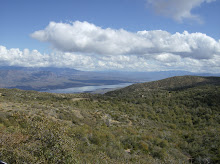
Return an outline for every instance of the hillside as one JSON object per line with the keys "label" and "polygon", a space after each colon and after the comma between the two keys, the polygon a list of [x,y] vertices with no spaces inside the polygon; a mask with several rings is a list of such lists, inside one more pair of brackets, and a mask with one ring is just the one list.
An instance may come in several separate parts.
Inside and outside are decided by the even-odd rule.
{"label": "hillside", "polygon": [[109,95],[115,95],[120,96],[125,95],[127,96],[132,95],[137,96],[141,94],[145,94],[145,92],[153,91],[158,90],[167,90],[171,91],[178,90],[182,90],[195,87],[207,85],[213,85],[220,86],[220,77],[212,77],[192,76],[174,76],[176,77],[172,77],[161,80],[149,82],[144,83],[134,84],[130,86],[126,87],[122,89],[107,93]]}
{"label": "hillside", "polygon": [[147,163],[151,164],[164,163],[220,163],[220,117],[220,91],[219,78],[211,77],[203,77],[185,76],[183,77],[175,77],[149,83],[137,84],[115,91],[104,94],[106,95],[90,94],[60,94],[42,93],[34,91],[25,91],[17,89],[0,89],[0,134],[1,138],[0,147],[0,160],[10,163],[123,163]]}

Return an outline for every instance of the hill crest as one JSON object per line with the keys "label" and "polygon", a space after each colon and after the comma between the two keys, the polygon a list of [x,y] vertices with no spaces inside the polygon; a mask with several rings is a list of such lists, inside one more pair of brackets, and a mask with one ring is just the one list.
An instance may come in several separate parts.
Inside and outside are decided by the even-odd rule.
{"label": "hill crest", "polygon": [[142,92],[152,90],[156,90],[160,89],[165,90],[176,90],[185,89],[198,86],[205,85],[220,85],[220,77],[210,77],[196,76],[192,76],[186,75],[188,76],[176,76],[160,80],[150,82],[140,83],[134,84],[124,88],[107,93],[107,94],[111,95],[112,93],[116,94],[120,92],[121,93],[131,93]]}

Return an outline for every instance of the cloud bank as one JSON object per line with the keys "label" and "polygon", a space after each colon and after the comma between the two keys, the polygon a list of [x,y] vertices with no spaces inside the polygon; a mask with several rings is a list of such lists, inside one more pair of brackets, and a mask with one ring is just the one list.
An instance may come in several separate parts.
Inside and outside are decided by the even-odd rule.
{"label": "cloud bank", "polygon": [[180,33],[170,34],[169,32],[160,30],[150,31],[139,31],[135,33],[129,32],[122,29],[116,30],[108,28],[106,29],[96,26],[87,22],[81,22],[77,21],[70,24],[62,23],[58,23],[52,22],[43,30],[37,31],[31,34],[31,37],[41,41],[50,43],[54,49],[65,52],[69,52],[80,53],[91,55],[109,56],[116,55],[137,55],[141,57],[154,58],[162,54],[167,53],[175,55],[183,58],[187,57],[195,59],[211,59],[215,54],[219,55],[220,51],[220,43],[214,39],[202,33],[194,33],[190,34],[186,31]]}
{"label": "cloud bank", "polygon": [[177,70],[181,70],[197,72],[201,72],[220,73],[220,42],[202,33],[189,33],[186,31],[179,33],[172,34],[166,31],[159,30],[149,31],[139,31],[134,33],[121,29],[118,30],[109,28],[105,29],[89,23],[76,21],[72,23],[61,23],[51,22],[45,29],[32,33],[31,37],[41,41],[50,43],[53,48],[53,53],[49,54],[43,54],[35,50],[31,51],[27,49],[22,50],[16,49],[8,49],[4,46],[0,46],[0,65],[7,65],[35,67],[63,67],[74,68],[82,70],[115,70],[138,71],[156,71]]}
{"label": "cloud bank", "polygon": [[185,19],[190,19],[195,20],[199,22],[202,22],[201,17],[200,19],[199,15],[192,14],[191,11],[192,9],[198,7],[203,3],[209,3],[214,1],[216,0],[147,0],[147,4],[152,7],[155,12],[160,15],[164,15],[173,19],[179,22],[181,22]]}
{"label": "cloud bank", "polygon": [[203,59],[201,60],[189,58],[182,58],[179,56],[167,53],[163,53],[152,58],[140,57],[136,55],[128,55],[98,56],[93,56],[82,54],[77,54],[73,53],[56,51],[50,54],[42,54],[36,50],[31,51],[27,49],[22,50],[11,48],[13,49],[8,49],[4,46],[0,46],[0,66],[14,66],[37,67],[58,67],[73,68],[81,70],[93,71],[98,70],[105,70],[138,71],[157,71],[178,70],[182,70],[196,72],[201,72],[220,73],[220,56],[218,55],[213,56],[213,58],[209,59]]}

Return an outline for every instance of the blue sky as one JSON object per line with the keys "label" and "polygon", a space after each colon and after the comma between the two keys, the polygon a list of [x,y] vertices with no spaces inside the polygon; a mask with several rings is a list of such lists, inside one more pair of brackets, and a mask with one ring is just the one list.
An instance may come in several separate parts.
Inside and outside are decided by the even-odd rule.
{"label": "blue sky", "polygon": [[220,13],[220,0],[214,0],[174,0],[73,0],[0,0],[0,18],[1,22],[0,31],[0,65],[21,65],[34,67],[41,66],[69,67],[84,70],[110,70],[143,71],[182,70],[200,72],[220,72],[220,33],[219,29],[220,25],[219,17]]}

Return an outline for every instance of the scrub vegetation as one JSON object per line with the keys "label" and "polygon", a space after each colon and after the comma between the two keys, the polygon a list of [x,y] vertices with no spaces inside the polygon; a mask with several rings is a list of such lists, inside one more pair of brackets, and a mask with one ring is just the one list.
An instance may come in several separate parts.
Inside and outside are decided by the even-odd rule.
{"label": "scrub vegetation", "polygon": [[156,163],[220,163],[220,78],[216,77],[206,77],[185,76],[181,77],[175,77],[153,82],[132,85],[128,87],[107,93],[103,95],[83,93],[84,94],[56,94],[33,91],[27,91],[16,89],[0,89],[0,160],[10,163],[115,163],[147,163],[151,164]]}

